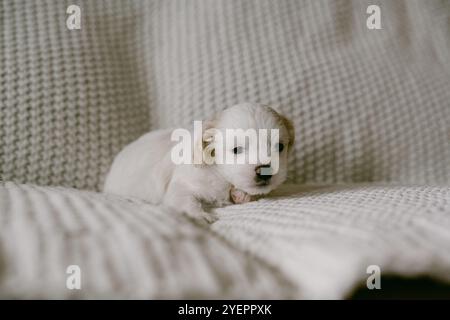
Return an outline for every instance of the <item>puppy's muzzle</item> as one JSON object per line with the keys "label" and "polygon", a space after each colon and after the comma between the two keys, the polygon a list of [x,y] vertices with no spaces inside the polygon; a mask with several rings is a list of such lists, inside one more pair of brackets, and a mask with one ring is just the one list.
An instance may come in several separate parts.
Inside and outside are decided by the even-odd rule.
{"label": "puppy's muzzle", "polygon": [[268,165],[261,165],[256,167],[255,170],[256,175],[255,180],[256,182],[265,183],[265,184],[269,182],[272,176],[270,166],[270,164],[266,164]]}

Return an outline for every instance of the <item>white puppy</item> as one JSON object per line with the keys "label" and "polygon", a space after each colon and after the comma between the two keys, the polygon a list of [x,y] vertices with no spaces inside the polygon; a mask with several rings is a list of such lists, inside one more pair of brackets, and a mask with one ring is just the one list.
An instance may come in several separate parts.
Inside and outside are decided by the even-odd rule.
{"label": "white puppy", "polygon": [[[252,200],[256,196],[267,194],[285,181],[287,173],[287,156],[293,145],[294,139],[294,128],[288,120],[269,107],[245,102],[223,111],[215,119],[203,122],[203,132],[190,152],[189,158],[193,160],[197,152],[213,159],[219,155],[236,160],[232,163],[224,161],[210,164],[205,160],[198,164],[174,164],[172,148],[178,143],[171,140],[172,130],[158,130],[144,135],[124,148],[115,158],[105,183],[104,192],[138,198],[157,204],[161,204],[173,211],[185,214],[193,218],[213,222],[216,218],[203,210],[202,203],[206,203],[219,206],[232,203],[240,203]],[[279,129],[278,142],[273,144],[270,138],[262,143],[260,135],[256,139],[244,134],[244,140],[239,136],[230,143],[219,139],[219,135],[226,140],[226,129],[256,129]],[[258,158],[255,162],[249,161],[250,155],[255,146],[266,146],[270,157],[263,162]],[[271,161],[277,156],[277,168],[271,167]]]}

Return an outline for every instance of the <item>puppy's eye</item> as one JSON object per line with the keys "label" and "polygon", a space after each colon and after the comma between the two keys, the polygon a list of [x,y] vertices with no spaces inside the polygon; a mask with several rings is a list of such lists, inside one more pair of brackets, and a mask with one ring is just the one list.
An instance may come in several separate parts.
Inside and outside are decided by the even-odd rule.
{"label": "puppy's eye", "polygon": [[284,149],[284,144],[280,143],[278,143],[277,145],[276,143],[276,149],[279,150],[277,151],[281,153]]}
{"label": "puppy's eye", "polygon": [[243,148],[241,147],[237,147],[233,148],[233,153],[235,154],[239,154],[243,152]]}

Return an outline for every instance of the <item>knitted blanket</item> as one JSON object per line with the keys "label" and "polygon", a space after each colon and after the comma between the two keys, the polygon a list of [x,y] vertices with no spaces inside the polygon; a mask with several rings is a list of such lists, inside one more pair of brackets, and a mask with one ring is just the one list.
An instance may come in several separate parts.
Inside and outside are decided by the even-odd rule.
{"label": "knitted blanket", "polygon": [[[185,219],[163,212],[160,208],[138,201],[96,193],[58,187],[42,187],[7,183],[0,186],[0,296],[24,298],[288,298],[345,298],[357,284],[365,285],[368,276],[367,269],[371,264],[380,267],[382,290],[384,276],[393,274],[405,276],[424,275],[450,282],[450,187],[415,187],[376,185],[357,185],[312,187],[288,185],[272,197],[255,202],[215,209],[221,218],[212,225],[212,231],[198,227]],[[69,276],[66,272],[70,265],[77,265],[81,271],[81,290],[71,290],[65,285]]]}
{"label": "knitted blanket", "polygon": [[[159,0],[109,1],[0,0],[0,261],[0,297],[85,298],[345,298],[356,284],[366,282],[368,265],[378,265],[382,274],[427,275],[445,281],[450,281],[450,1],[438,0],[322,0],[312,1],[290,0]],[[221,219],[208,230],[146,203],[97,193],[114,157],[124,145],[150,130],[165,127],[188,127],[222,109],[244,101],[271,104],[293,121],[298,136],[289,165],[289,180],[296,183],[328,185],[320,188],[291,186],[270,198],[251,203],[216,209]],[[81,30],[69,30],[66,25],[68,4],[80,6]],[[70,290],[66,285],[68,266],[77,265],[81,271],[81,290]],[[380,6],[381,30],[367,28],[368,5]]]}
{"label": "knitted blanket", "polygon": [[[312,1],[290,0],[227,0],[209,1],[197,0],[71,1],[81,9],[81,30],[69,30],[66,25],[68,2],[56,0],[16,0],[0,2],[1,39],[0,44],[0,175],[5,181],[30,182],[42,185],[61,185],[85,189],[98,189],[114,157],[125,144],[151,129],[192,125],[192,120],[201,120],[224,108],[246,101],[272,104],[293,121],[297,132],[297,141],[290,165],[291,181],[326,183],[343,182],[394,181],[402,183],[450,183],[450,133],[450,2],[440,0],[375,1],[322,0]],[[367,6],[378,3],[381,11],[381,30],[367,29]]]}

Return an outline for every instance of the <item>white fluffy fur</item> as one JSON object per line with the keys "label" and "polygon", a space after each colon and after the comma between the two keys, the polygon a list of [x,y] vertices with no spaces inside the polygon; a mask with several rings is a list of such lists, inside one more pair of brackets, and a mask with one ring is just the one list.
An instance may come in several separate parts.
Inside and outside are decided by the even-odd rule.
{"label": "white fluffy fur", "polygon": [[[248,103],[244,103],[225,110],[221,113],[214,120],[206,121],[207,125],[204,129],[214,128],[222,132],[226,129],[280,129],[279,141],[285,145],[284,149],[279,155],[279,169],[267,185],[257,186],[254,180],[256,166],[262,164],[236,164],[190,165],[186,164],[176,165],[171,161],[171,148],[177,143],[170,140],[172,130],[157,130],[144,135],[124,148],[115,158],[105,183],[104,192],[143,199],[155,204],[162,204],[166,207],[177,212],[185,214],[193,218],[212,222],[216,218],[202,209],[202,202],[221,206],[236,201],[250,201],[250,196],[267,194],[285,181],[287,172],[287,155],[291,148],[294,138],[294,131],[290,122],[269,107]],[[197,145],[204,149],[207,143],[204,135]],[[233,156],[237,157],[246,155],[242,154]],[[249,143],[257,143],[256,140]],[[233,152],[231,149],[225,152]],[[230,190],[232,194],[230,199]]]}

